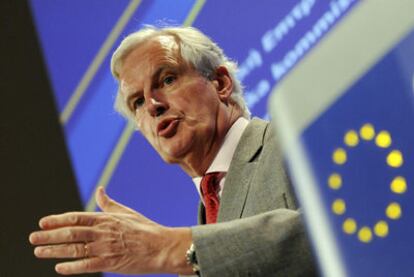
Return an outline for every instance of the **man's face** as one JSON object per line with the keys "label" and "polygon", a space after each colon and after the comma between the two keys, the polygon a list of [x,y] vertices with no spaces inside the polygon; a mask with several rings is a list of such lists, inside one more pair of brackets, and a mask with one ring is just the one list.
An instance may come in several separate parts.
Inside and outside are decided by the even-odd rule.
{"label": "man's face", "polygon": [[178,47],[172,37],[165,36],[154,38],[140,45],[126,56],[120,72],[121,93],[129,110],[134,113],[138,128],[166,162],[175,163],[181,163],[190,156],[194,158],[202,159],[213,149],[220,131],[220,126],[225,125],[227,107],[224,103],[219,90],[220,82],[214,80],[210,81],[203,77],[195,70],[183,61],[178,53]]}

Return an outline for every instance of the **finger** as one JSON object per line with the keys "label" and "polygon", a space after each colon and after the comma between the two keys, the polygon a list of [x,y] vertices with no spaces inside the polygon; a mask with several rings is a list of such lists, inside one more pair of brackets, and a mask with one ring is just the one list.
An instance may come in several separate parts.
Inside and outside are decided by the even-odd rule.
{"label": "finger", "polygon": [[35,256],[39,258],[85,258],[98,256],[103,257],[111,257],[118,256],[125,253],[126,249],[120,242],[115,241],[99,241],[101,242],[80,243],[76,243],[64,244],[41,246],[37,246],[34,251]]}
{"label": "finger", "polygon": [[77,226],[75,225],[84,226],[90,226],[94,225],[99,222],[100,216],[101,218],[101,213],[89,212],[70,212],[62,214],[46,216],[39,221],[40,228],[45,229],[50,229],[63,227],[68,226]]}
{"label": "finger", "polygon": [[132,209],[114,200],[107,195],[103,187],[99,187],[97,190],[95,199],[100,209],[105,212],[118,213],[123,213],[136,214],[136,212]]}
{"label": "finger", "polygon": [[44,246],[39,246],[35,248],[34,253],[36,257],[41,258],[83,258],[89,256],[93,256],[90,252],[90,247],[86,248],[84,243],[73,243],[71,244],[52,245]]}
{"label": "finger", "polygon": [[84,259],[75,261],[60,263],[56,265],[55,269],[59,274],[68,275],[72,274],[91,273],[95,272],[106,271],[105,270],[107,266],[105,260],[101,258],[97,257],[91,257],[93,258]]}
{"label": "finger", "polygon": [[65,227],[61,228],[44,231],[40,231],[34,232],[30,235],[29,239],[32,244],[35,245],[56,244],[74,242],[80,242],[91,241],[96,240],[100,238],[100,233],[97,231],[89,227]]}

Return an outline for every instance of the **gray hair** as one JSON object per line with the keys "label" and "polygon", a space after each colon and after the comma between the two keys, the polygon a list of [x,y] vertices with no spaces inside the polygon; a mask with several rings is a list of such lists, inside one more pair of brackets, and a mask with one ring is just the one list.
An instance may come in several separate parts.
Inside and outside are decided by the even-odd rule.
{"label": "gray hair", "polygon": [[[224,55],[223,50],[209,38],[197,29],[192,27],[169,27],[159,28],[152,26],[147,26],[142,29],[127,36],[121,43],[113,54],[111,61],[111,70],[114,77],[119,81],[119,74],[123,61],[128,54],[140,44],[153,37],[160,36],[173,36],[179,46],[181,57],[185,61],[190,64],[203,76],[210,79],[220,65],[226,67],[233,82],[233,91],[230,98],[241,108],[244,118],[250,118],[250,112],[243,98],[243,88],[236,76],[237,64]],[[121,96],[119,86],[114,105],[115,110],[128,119],[133,121],[134,116],[127,107]]]}

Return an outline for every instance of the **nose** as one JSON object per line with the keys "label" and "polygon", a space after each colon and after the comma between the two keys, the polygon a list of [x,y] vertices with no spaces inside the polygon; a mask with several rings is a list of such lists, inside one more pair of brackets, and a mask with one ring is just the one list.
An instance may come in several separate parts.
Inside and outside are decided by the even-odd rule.
{"label": "nose", "polygon": [[168,108],[167,104],[159,100],[155,99],[152,96],[146,103],[146,108],[149,114],[154,117],[158,117],[165,113],[165,112]]}

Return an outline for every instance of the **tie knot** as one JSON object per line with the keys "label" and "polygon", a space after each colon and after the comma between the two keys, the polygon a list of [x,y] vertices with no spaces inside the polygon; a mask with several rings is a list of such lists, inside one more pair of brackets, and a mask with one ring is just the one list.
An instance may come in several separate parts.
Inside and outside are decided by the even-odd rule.
{"label": "tie knot", "polygon": [[216,195],[219,189],[219,185],[221,180],[224,176],[226,172],[212,172],[205,175],[204,175],[201,181],[201,190],[203,195]]}

